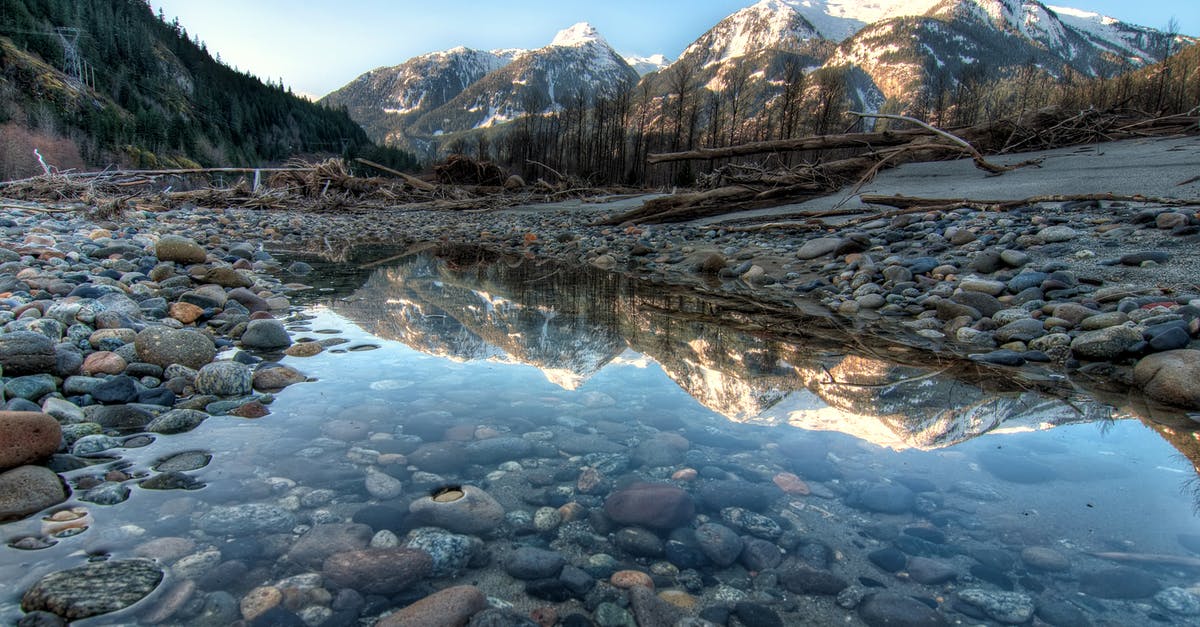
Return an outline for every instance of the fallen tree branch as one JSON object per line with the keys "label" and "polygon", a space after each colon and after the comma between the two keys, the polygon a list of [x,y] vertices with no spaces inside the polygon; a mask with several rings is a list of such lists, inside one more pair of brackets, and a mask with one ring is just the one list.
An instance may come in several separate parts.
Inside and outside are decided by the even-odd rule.
{"label": "fallen tree branch", "polygon": [[433,191],[437,189],[436,185],[427,182],[405,173],[393,169],[363,158],[356,158],[355,161],[401,178],[407,183],[417,189],[425,191]]}
{"label": "fallen tree branch", "polygon": [[850,111],[850,115],[866,118],[878,118],[908,122],[916,125],[963,148],[972,158],[976,166],[994,174],[1000,174],[1029,165],[1034,165],[1041,161],[1029,161],[1011,166],[1003,166],[987,161],[979,150],[962,138],[912,117],[899,115],[878,113],[874,114]]}

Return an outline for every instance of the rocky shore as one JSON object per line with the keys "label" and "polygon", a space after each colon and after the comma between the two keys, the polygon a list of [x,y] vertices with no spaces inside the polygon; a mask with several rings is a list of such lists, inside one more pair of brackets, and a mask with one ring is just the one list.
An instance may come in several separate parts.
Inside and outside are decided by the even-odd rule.
{"label": "rocky shore", "polygon": [[[133,481],[159,489],[193,488],[188,471],[209,463],[202,455],[166,460],[152,477],[132,477],[116,467],[68,488],[58,475],[88,466],[90,457],[187,431],[218,414],[252,419],[269,413],[275,394],[307,375],[278,361],[284,355],[311,355],[338,344],[338,338],[295,343],[285,323],[295,322],[290,297],[303,288],[305,266],[279,261],[279,251],[303,251],[336,257],[355,245],[375,244],[399,250],[431,244],[466,258],[479,249],[544,262],[581,264],[799,311],[819,306],[831,321],[866,332],[884,328],[932,351],[1007,368],[1031,368],[1104,380],[1177,412],[1200,411],[1200,247],[1200,221],[1194,213],[1145,203],[1046,203],[997,214],[963,209],[856,222],[763,230],[694,225],[594,227],[587,224],[618,211],[612,204],[582,203],[491,212],[413,212],[404,210],[308,214],[288,211],[217,210],[127,211],[116,219],[96,220],[89,211],[47,212],[35,205],[8,209],[0,222],[0,349],[4,408],[0,415],[0,521],[15,521],[73,499],[101,506],[123,503]],[[682,551],[678,560],[775,569],[784,553],[776,521],[755,512],[785,492],[809,489],[797,475],[778,475],[770,495],[742,484],[713,488],[711,516],[694,528],[695,496],[674,484],[695,476],[621,486],[592,508],[591,524],[617,534],[617,544],[634,556]],[[399,542],[360,522],[312,526],[288,551],[291,561],[318,566],[330,589],[359,590],[364,596],[396,596],[417,581],[459,571],[479,552],[472,544],[506,520],[505,509],[484,492],[460,485],[447,508],[436,495],[412,503],[408,514],[434,530]],[[606,582],[591,619],[603,624],[709,624],[650,591],[663,573],[566,563],[559,551],[520,547],[501,561],[508,576],[528,582],[526,593],[547,600],[589,597],[598,577]],[[153,592],[163,575],[150,561],[139,558],[98,563],[51,575],[23,593],[28,624],[47,624],[121,609]],[[789,562],[777,581],[795,594],[831,595],[868,623],[940,624],[941,615],[906,596],[867,593],[819,567]],[[449,616],[478,625],[530,624],[488,605],[479,587],[463,585],[435,591],[378,624],[440,624]],[[208,509],[198,529],[213,536],[292,531],[298,522],[290,511],[267,505]],[[251,591],[228,618],[265,625],[288,604],[285,594],[330,594],[312,583],[291,581]],[[979,617],[1011,624],[1029,621],[1035,608],[1027,594],[961,590],[958,603]],[[865,510],[886,513],[918,512],[921,487],[863,486],[846,497]],[[531,450],[528,438],[474,441],[481,464],[512,463]],[[311,626],[368,616],[360,597],[338,595],[302,622]],[[782,624],[774,609],[732,596],[721,624]],[[901,567],[937,583],[944,563],[880,551],[870,561]],[[427,472],[438,472],[436,458],[455,454],[440,436],[399,456]],[[552,530],[579,514],[559,503],[530,517],[529,528]],[[87,508],[67,508],[46,517],[60,532],[85,526]],[[387,499],[400,481],[381,472],[366,477],[366,488],[375,498]],[[1020,556],[1033,571],[1056,572],[1058,555],[1050,550]],[[1104,571],[1095,587],[1107,591],[1130,573]],[[38,550],[45,536],[13,539],[14,548]],[[657,536],[688,529],[664,548]],[[651,448],[677,449],[678,442],[665,437]],[[585,476],[575,486],[588,494]]]}

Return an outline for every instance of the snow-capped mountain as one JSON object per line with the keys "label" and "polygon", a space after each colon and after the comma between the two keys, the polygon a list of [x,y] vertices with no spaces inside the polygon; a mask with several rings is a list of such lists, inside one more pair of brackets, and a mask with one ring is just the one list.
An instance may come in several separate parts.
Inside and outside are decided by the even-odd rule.
{"label": "snow-capped mountain", "polygon": [[377,68],[358,77],[343,87],[327,95],[320,101],[334,106],[346,106],[351,114],[374,139],[385,141],[394,141],[399,138],[396,134],[405,122],[444,105],[468,87],[490,73],[507,65],[525,51],[512,49],[492,51],[475,50],[461,46],[448,50],[429,53],[415,57],[398,66]]}
{"label": "snow-capped mountain", "polygon": [[795,50],[807,47],[804,42],[823,39],[811,22],[784,0],[763,0],[754,5],[739,11],[722,20],[685,49],[680,58],[692,60],[702,67],[706,67],[765,50]]}
{"label": "snow-capped mountain", "polygon": [[629,55],[624,56],[624,60],[641,76],[658,71],[670,65],[672,61],[664,55],[660,53],[647,56]]}
{"label": "snow-capped mountain", "polygon": [[416,134],[434,136],[495,126],[515,119],[527,113],[540,113],[559,110],[581,99],[586,105],[598,97],[610,97],[620,89],[634,86],[640,77],[590,24],[580,23],[559,32],[548,46],[519,54],[508,64],[477,80],[446,104],[424,115],[411,125],[410,131]]}
{"label": "snow-capped mountain", "polygon": [[484,51],[461,47],[418,56],[398,66],[374,69],[325,97],[323,101],[335,106],[345,105],[373,138],[419,150],[427,140],[443,135],[498,125],[512,120],[532,109],[534,113],[558,110],[580,95],[589,103],[598,95],[611,95],[621,87],[634,85],[640,76],[589,23],[581,22],[557,33],[549,45],[534,50],[512,49]]}

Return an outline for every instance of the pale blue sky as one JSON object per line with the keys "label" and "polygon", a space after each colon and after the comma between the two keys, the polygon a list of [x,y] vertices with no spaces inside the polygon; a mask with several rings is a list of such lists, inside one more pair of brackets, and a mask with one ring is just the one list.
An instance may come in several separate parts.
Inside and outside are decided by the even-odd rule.
{"label": "pale blue sky", "polygon": [[[274,82],[281,80],[296,91],[321,97],[374,67],[398,64],[415,55],[462,45],[479,49],[540,47],[550,42],[556,32],[579,21],[590,21],[619,53],[644,55],[663,53],[674,59],[685,46],[725,16],[752,3],[756,0],[454,0],[443,1],[415,0],[150,0],[155,10],[162,9],[168,18],[177,17],[190,34],[197,35],[227,63]],[[1193,0],[1059,0],[1048,2],[1106,14],[1130,22],[1163,29],[1173,17],[1184,34],[1200,35],[1200,11]]]}

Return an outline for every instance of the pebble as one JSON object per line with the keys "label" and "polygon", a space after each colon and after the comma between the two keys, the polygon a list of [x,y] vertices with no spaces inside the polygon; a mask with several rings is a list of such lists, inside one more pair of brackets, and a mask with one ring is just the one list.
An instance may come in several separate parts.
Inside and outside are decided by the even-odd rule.
{"label": "pebble", "polygon": [[957,591],[958,597],[964,601],[982,610],[992,619],[1004,624],[1022,624],[1027,622],[1033,617],[1035,610],[1033,599],[1027,594],[1016,592],[989,590],[978,588],[969,588]]}
{"label": "pebble", "polygon": [[565,564],[565,559],[558,552],[527,546],[521,546],[511,553],[504,562],[504,570],[511,576],[518,579],[529,580],[557,577]]}

